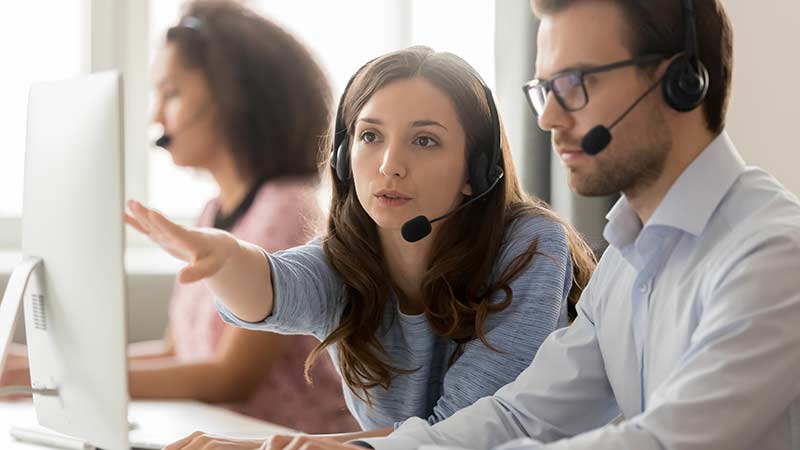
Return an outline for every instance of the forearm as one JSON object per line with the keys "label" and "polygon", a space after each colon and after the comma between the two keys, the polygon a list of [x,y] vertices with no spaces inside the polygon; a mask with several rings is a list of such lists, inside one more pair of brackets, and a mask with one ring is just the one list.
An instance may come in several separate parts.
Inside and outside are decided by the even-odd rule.
{"label": "forearm", "polygon": [[407,420],[394,432],[387,437],[361,438],[378,450],[393,450],[416,449],[422,446],[431,445],[469,449],[487,449],[524,435],[518,424],[508,413],[508,409],[499,403],[495,397],[485,397],[469,407],[461,410],[449,418],[432,425],[425,419],[414,417]]}
{"label": "forearm", "polygon": [[240,400],[249,394],[250,387],[243,383],[238,383],[230,377],[225,368],[213,362],[182,363],[170,357],[158,359],[130,361],[129,376],[129,388],[131,397],[138,399],[191,399],[211,403]]}
{"label": "forearm", "polygon": [[253,322],[261,322],[272,313],[273,293],[269,264],[261,250],[258,246],[235,239],[228,244],[234,246],[231,255],[216,274],[206,279],[207,285],[216,297],[220,299],[231,312],[244,321]]}
{"label": "forearm", "polygon": [[377,450],[395,450],[416,449],[424,445],[479,449],[490,449],[521,437],[532,437],[545,442],[550,442],[604,425],[619,413],[605,374],[593,324],[585,312],[587,302],[580,306],[578,319],[571,327],[558,330],[550,335],[540,347],[532,364],[513,382],[499,389],[494,395],[482,398],[472,405],[459,410],[450,417],[433,425],[420,418],[410,418],[387,438],[375,438],[366,440]]}
{"label": "forearm", "polygon": [[174,356],[174,352],[164,340],[152,340],[133,343],[128,346],[128,350],[127,352],[129,360],[134,361],[154,360],[168,358]]}

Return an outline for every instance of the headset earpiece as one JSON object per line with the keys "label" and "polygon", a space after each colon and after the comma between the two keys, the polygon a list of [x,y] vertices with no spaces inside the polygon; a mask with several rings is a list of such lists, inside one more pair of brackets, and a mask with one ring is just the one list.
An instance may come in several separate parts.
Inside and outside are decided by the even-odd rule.
{"label": "headset earpiece", "polygon": [[709,79],[708,71],[697,58],[690,58],[684,55],[679,55],[668,66],[663,83],[663,95],[666,102],[673,109],[680,112],[688,112],[698,107],[704,100],[708,91]]}
{"label": "headset earpiece", "polygon": [[698,56],[699,48],[697,37],[694,7],[692,0],[681,0],[684,20],[684,33],[685,43],[684,52],[676,57],[669,65],[665,74],[663,84],[663,96],[667,104],[676,111],[687,112],[695,109],[704,101],[709,87],[709,73]]}
{"label": "headset earpiece", "polygon": [[335,151],[331,161],[335,170],[337,178],[342,182],[346,182],[350,180],[350,176],[351,174],[350,169],[349,146],[349,141],[345,135],[341,142]]}
{"label": "headset earpiece", "polygon": [[469,167],[470,184],[474,194],[480,194],[490,189],[503,174],[502,163],[501,135],[500,128],[499,117],[491,90],[483,81],[478,74],[474,74],[483,88],[491,119],[492,135],[491,147],[489,151],[479,151],[477,155],[472,155],[469,159],[468,163]]}

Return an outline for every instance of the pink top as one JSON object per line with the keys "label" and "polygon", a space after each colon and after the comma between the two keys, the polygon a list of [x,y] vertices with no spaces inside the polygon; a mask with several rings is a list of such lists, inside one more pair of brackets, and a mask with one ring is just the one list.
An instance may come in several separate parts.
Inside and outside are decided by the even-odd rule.
{"label": "pink top", "polygon": [[[243,402],[225,405],[236,411],[267,421],[309,433],[332,433],[359,430],[358,425],[346,408],[342,393],[342,382],[327,354],[320,355],[311,372],[313,385],[309,385],[304,378],[304,361],[318,342],[313,336],[289,336],[292,341],[287,350],[274,365],[251,398]],[[315,191],[306,183],[295,180],[278,180],[265,183],[259,190],[250,208],[230,231],[239,238],[258,245],[271,252],[300,245],[311,239],[321,224],[321,212],[317,204]],[[222,322],[214,306],[211,293],[202,282],[190,284],[175,284],[169,312],[169,317],[177,359],[187,362],[211,359],[224,330],[231,326]],[[207,204],[198,220],[198,226],[212,226],[219,206],[216,198]]]}

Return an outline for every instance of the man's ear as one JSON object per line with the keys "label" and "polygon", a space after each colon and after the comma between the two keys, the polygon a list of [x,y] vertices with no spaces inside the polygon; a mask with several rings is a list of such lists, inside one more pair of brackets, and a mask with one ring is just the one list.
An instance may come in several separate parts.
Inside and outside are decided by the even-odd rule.
{"label": "man's ear", "polygon": [[654,80],[660,79],[662,77],[666,74],[667,69],[673,61],[684,53],[679,53],[663,60],[659,63],[655,73]]}

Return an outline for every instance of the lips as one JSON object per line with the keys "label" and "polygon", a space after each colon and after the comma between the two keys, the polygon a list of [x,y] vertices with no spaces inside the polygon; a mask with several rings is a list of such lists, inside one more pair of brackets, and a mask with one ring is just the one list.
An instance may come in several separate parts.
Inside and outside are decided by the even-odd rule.
{"label": "lips", "polygon": [[385,207],[400,207],[409,203],[412,198],[408,195],[399,191],[386,189],[377,192],[375,196],[379,204]]}
{"label": "lips", "polygon": [[556,152],[564,163],[573,160],[585,155],[581,148],[577,147],[566,147],[556,146]]}
{"label": "lips", "polygon": [[384,198],[388,200],[410,200],[411,198],[410,196],[401,192],[394,190],[388,190],[384,189],[377,192],[375,196],[380,198]]}

